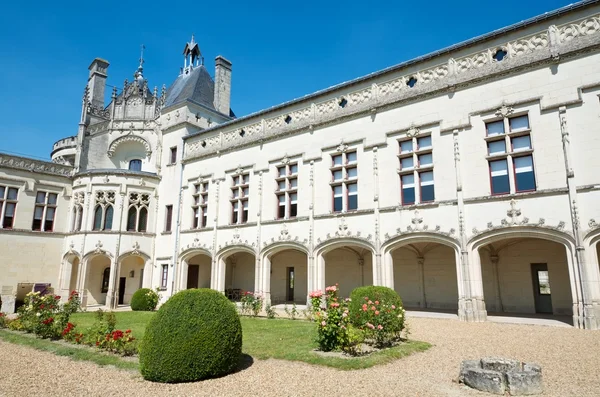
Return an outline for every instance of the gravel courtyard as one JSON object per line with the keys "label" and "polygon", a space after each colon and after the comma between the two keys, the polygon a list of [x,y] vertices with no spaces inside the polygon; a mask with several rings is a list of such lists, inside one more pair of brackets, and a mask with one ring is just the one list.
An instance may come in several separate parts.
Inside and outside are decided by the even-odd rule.
{"label": "gravel courtyard", "polygon": [[167,395],[190,396],[250,396],[315,396],[319,395],[410,396],[483,396],[487,394],[470,390],[453,382],[462,359],[496,355],[540,363],[543,367],[546,396],[600,396],[600,333],[569,328],[489,323],[475,324],[443,319],[413,318],[409,322],[412,338],[429,342],[434,345],[429,351],[411,356],[386,365],[358,371],[344,371],[279,360],[254,361],[249,368],[223,378],[188,384],[169,385],[146,382],[136,373],[100,367],[88,362],[76,362],[69,359],[0,341],[0,396],[21,396],[33,393],[62,396],[163,396]]}

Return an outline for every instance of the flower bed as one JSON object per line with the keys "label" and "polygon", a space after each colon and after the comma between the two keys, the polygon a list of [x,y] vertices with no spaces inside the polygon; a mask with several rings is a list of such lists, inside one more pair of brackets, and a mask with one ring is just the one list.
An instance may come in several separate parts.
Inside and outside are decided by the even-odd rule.
{"label": "flower bed", "polygon": [[9,321],[4,314],[0,313],[0,328],[8,328],[15,331],[20,331],[35,334],[38,338],[56,340],[62,339],[70,343],[90,345],[112,353],[124,355],[132,355],[137,353],[137,343],[130,330],[124,331],[115,329],[116,320],[113,313],[105,313],[100,310],[96,313],[96,320],[92,326],[83,332],[77,332],[75,324],[69,321],[72,314],[80,310],[80,299],[77,291],[72,291],[66,303],[60,304],[61,296],[50,294],[43,295],[38,292],[27,293],[24,304],[18,311],[18,318]]}

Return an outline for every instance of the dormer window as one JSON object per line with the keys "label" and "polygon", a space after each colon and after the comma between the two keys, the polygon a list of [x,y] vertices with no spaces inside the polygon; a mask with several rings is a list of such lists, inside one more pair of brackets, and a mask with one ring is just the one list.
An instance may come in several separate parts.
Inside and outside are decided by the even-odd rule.
{"label": "dormer window", "polygon": [[129,165],[129,170],[134,171],[141,171],[142,165],[142,161],[139,159],[133,159],[135,160],[130,160]]}

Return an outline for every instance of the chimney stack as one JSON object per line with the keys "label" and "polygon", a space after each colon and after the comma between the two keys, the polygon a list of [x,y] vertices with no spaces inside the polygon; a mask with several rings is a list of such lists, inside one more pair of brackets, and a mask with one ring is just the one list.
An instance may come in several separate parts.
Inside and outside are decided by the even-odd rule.
{"label": "chimney stack", "polygon": [[90,70],[88,81],[88,85],[90,94],[90,98],[88,98],[93,106],[104,110],[104,97],[107,75],[107,69],[109,65],[108,61],[104,60],[100,58],[96,58],[90,65],[88,69]]}
{"label": "chimney stack", "polygon": [[214,99],[214,103],[215,109],[226,116],[230,116],[230,106],[231,84],[231,77],[232,63],[220,55],[215,58],[215,76]]}

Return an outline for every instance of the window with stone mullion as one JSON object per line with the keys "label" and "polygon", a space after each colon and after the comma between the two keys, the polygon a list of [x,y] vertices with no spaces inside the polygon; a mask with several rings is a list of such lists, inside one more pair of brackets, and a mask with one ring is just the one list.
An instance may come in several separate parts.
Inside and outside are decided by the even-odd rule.
{"label": "window with stone mullion", "polygon": [[340,212],[357,210],[358,206],[358,176],[357,151],[351,151],[332,155],[332,165],[330,169],[332,174],[332,179],[331,183],[332,191],[332,202],[333,212]]}
{"label": "window with stone mullion", "polygon": [[194,185],[195,190],[193,196],[194,204],[192,205],[193,213],[193,229],[207,227],[208,205],[208,191],[209,187],[208,182],[202,182]]}
{"label": "window with stone mullion", "polygon": [[53,230],[55,216],[57,205],[57,198],[59,194],[41,191],[37,191],[34,209],[34,215],[32,225],[32,230],[37,231],[44,231],[49,232]]}
{"label": "window with stone mullion", "polygon": [[435,201],[435,193],[433,155],[432,139],[431,135],[422,135],[399,141],[400,185],[400,199],[401,205],[411,205]]}
{"label": "window with stone mullion", "polygon": [[230,200],[232,207],[232,224],[238,224],[247,223],[248,219],[249,193],[249,174],[239,174],[232,177],[233,182],[232,191],[232,197]]}
{"label": "window with stone mullion", "polygon": [[534,172],[533,153],[528,115],[525,114],[486,123],[487,148],[491,195],[498,195],[532,191],[536,191],[536,181]]}
{"label": "window with stone mullion", "polygon": [[298,169],[298,165],[295,163],[283,165],[277,168],[278,175],[276,179],[277,187],[276,195],[277,197],[277,219],[285,219],[297,217],[297,209]]}
{"label": "window with stone mullion", "polygon": [[13,228],[16,209],[18,193],[18,189],[16,188],[4,186],[0,186],[0,228],[9,229]]}

